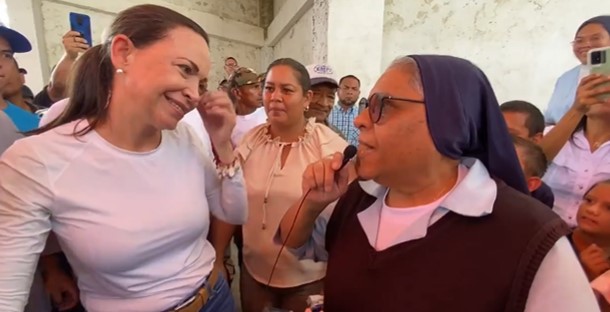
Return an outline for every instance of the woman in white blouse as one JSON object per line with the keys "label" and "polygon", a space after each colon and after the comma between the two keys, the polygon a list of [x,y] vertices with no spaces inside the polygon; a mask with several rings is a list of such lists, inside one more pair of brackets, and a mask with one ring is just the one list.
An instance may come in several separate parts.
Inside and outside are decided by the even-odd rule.
{"label": "woman in white blouse", "polygon": [[555,202],[553,210],[557,213],[572,227],[576,227],[576,214],[584,194],[597,181],[610,179],[610,100],[605,100],[599,95],[610,94],[610,87],[602,85],[610,81],[610,77],[591,75],[584,78],[578,87],[574,104],[555,126],[550,129],[541,142],[541,146],[550,162],[550,165],[543,179],[551,188],[555,196]]}
{"label": "woman in white blouse", "polygon": [[[82,304],[89,311],[230,311],[234,306],[226,281],[213,270],[215,250],[206,239],[210,213],[229,223],[240,224],[246,220],[247,208],[244,182],[230,142],[230,135],[235,123],[235,114],[226,94],[204,90],[210,65],[207,34],[198,24],[177,12],[155,5],[140,5],[121,12],[114,21],[107,41],[88,50],[77,63],[69,107],[58,119],[39,130],[37,134],[19,141],[6,151],[0,160],[0,304],[2,311],[22,311],[39,255],[51,230],[55,233],[78,279]],[[216,152],[216,166],[192,129],[178,122],[184,115],[195,108],[201,113]]]}
{"label": "woman in white blouse", "polygon": [[281,245],[275,239],[280,221],[289,208],[302,194],[301,184],[303,171],[309,163],[345,149],[347,142],[327,126],[315,122],[315,118],[306,119],[304,113],[308,110],[312,94],[310,90],[310,77],[304,66],[292,59],[278,59],[269,66],[264,83],[263,102],[268,118],[268,122],[250,131],[236,150],[242,162],[248,192],[249,214],[248,220],[243,226],[243,263],[241,281],[242,307],[245,312],[260,312],[266,307],[280,308],[285,310],[304,311],[308,296],[321,293],[323,280],[327,263],[308,260],[301,261],[285,249],[279,256]]}
{"label": "woman in white blouse", "polygon": [[587,61],[587,54],[589,50],[606,46],[610,46],[610,16],[598,16],[588,20],[581,24],[577,30],[572,46],[573,52],[580,64],[569,70],[560,76],[557,81],[545,113],[545,120],[547,124],[556,124],[569,109],[574,101],[577,88],[581,79],[588,74]]}

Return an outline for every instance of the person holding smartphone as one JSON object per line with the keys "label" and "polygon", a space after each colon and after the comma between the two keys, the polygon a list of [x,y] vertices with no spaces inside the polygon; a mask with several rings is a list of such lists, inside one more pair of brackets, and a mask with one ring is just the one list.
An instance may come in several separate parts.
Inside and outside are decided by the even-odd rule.
{"label": "person holding smartphone", "polygon": [[597,16],[586,21],[580,25],[572,42],[573,52],[580,64],[561,75],[557,81],[545,113],[545,120],[547,124],[555,125],[564,116],[574,102],[577,88],[580,80],[588,74],[587,61],[587,54],[591,49],[610,46],[610,16]]}
{"label": "person holding smartphone", "polygon": [[91,44],[84,39],[78,32],[70,30],[62,37],[62,44],[64,49],[64,53],[57,65],[53,67],[50,81],[34,98],[33,102],[36,106],[49,108],[54,103],[66,97],[67,95],[67,90],[68,78],[73,68],[75,62],[79,56],[90,48]]}

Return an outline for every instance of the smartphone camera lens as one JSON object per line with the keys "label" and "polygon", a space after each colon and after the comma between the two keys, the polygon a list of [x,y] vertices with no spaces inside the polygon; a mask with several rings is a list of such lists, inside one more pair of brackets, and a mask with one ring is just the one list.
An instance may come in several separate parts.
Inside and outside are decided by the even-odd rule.
{"label": "smartphone camera lens", "polygon": [[591,63],[592,65],[596,65],[601,64],[606,62],[606,51],[596,51],[591,54]]}

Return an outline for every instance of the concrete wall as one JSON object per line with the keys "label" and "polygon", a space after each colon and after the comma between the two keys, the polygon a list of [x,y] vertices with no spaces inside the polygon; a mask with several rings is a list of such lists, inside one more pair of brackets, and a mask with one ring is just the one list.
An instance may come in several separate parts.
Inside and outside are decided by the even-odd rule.
{"label": "concrete wall", "polygon": [[[272,0],[273,1],[273,8],[274,16],[278,15],[279,12],[281,8],[288,0]],[[267,1],[271,1],[271,0],[267,0]]]}
{"label": "concrete wall", "polygon": [[382,63],[384,67],[397,56],[416,53],[426,53],[449,54],[466,58],[480,66],[490,78],[500,102],[513,99],[522,99],[531,101],[540,108],[546,107],[556,80],[563,72],[578,64],[571,51],[570,43],[579,24],[590,17],[610,12],[610,1],[584,0],[580,1],[566,0],[502,0],[488,1],[466,0],[445,1],[437,0],[403,1],[399,0],[386,0]]}
{"label": "concrete wall", "polygon": [[292,58],[306,65],[313,62],[313,49],[312,45],[313,41],[312,31],[313,27],[313,11],[310,7],[304,14],[277,43],[274,47],[273,52],[274,59],[286,57]]}

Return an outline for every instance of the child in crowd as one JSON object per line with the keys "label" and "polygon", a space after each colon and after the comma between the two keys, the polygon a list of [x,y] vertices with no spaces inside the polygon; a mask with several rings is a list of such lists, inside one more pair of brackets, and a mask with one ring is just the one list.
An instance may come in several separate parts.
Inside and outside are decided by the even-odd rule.
{"label": "child in crowd", "polygon": [[577,213],[577,226],[569,238],[590,281],[592,287],[598,296],[602,312],[610,311],[610,262],[609,258],[610,252],[610,180],[606,180],[596,184],[592,187],[585,194],[582,202]]}
{"label": "child in crowd", "polygon": [[532,195],[534,197],[549,207],[553,209],[554,199],[553,194],[549,187],[543,183],[542,179],[548,167],[548,162],[542,149],[538,145],[531,141],[517,136],[513,136],[513,140],[520,164],[526,178],[528,188]]}

